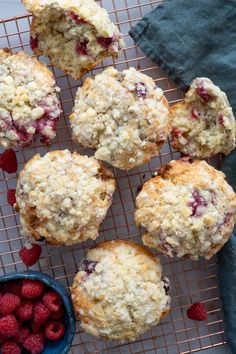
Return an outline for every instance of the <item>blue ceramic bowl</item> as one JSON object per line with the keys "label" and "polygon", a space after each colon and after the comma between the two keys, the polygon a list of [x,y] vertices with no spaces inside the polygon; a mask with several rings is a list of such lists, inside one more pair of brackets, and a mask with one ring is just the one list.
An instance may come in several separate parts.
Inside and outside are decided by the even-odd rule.
{"label": "blue ceramic bowl", "polygon": [[0,277],[0,282],[6,282],[12,280],[22,279],[26,279],[39,280],[47,286],[51,288],[55,291],[60,294],[60,295],[63,300],[66,311],[66,313],[63,318],[63,321],[65,325],[65,333],[63,337],[59,340],[54,342],[52,341],[47,341],[44,349],[42,354],[65,354],[69,352],[71,343],[72,343],[75,333],[76,322],[74,314],[72,302],[69,294],[61,283],[49,276],[43,273],[34,271],[28,271],[26,272],[21,272],[11,273],[7,275]]}

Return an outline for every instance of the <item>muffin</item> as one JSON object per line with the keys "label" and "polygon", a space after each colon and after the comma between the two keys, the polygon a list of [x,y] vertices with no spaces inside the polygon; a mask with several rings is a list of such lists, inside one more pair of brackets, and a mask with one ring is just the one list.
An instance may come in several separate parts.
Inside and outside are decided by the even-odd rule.
{"label": "muffin", "polygon": [[0,49],[0,146],[5,148],[28,145],[39,135],[43,143],[48,144],[55,136],[55,129],[61,113],[61,108],[56,93],[60,89],[55,85],[55,80],[50,70],[44,64],[22,52],[14,54],[8,49]]}
{"label": "muffin", "polygon": [[184,101],[176,104],[171,107],[172,129],[173,147],[184,154],[201,159],[212,156],[218,153],[228,154],[235,148],[235,139],[236,129],[234,116],[226,95],[220,88],[213,84],[211,80],[203,77],[194,80],[185,96]]}
{"label": "muffin", "polygon": [[73,77],[75,79],[79,79],[85,73],[92,69],[106,57],[110,56],[117,57],[124,44],[121,34],[116,26],[110,21],[107,11],[103,9],[93,0],[23,0],[27,10],[33,14],[33,18],[31,28],[31,47],[36,55],[45,55],[49,57],[54,65]]}
{"label": "muffin", "polygon": [[147,162],[154,156],[158,154],[161,147],[166,140],[170,129],[169,110],[168,103],[161,89],[156,87],[154,81],[149,77],[139,72],[135,68],[131,68],[122,72],[110,67],[100,74],[86,80],[83,86],[78,89],[73,113],[70,117],[74,140],[80,143],[84,146],[96,149],[95,157],[121,169],[130,169]]}
{"label": "muffin", "polygon": [[130,241],[125,241],[117,240],[100,244],[89,250],[75,278],[71,291],[74,308],[77,318],[81,320],[81,324],[85,331],[95,336],[102,337],[106,339],[119,341],[123,342],[128,341],[133,341],[141,334],[153,326],[157,325],[162,318],[168,314],[170,307],[170,284],[168,278],[162,276],[162,268],[158,259],[149,251],[142,246]]}
{"label": "muffin", "polygon": [[171,257],[175,256],[189,258],[196,260],[201,256],[209,259],[220,250],[220,249],[229,238],[233,230],[235,221],[236,209],[236,196],[231,187],[225,180],[225,176],[222,172],[218,171],[204,161],[195,161],[192,163],[186,159],[182,159],[177,161],[171,161],[167,166],[160,170],[159,175],[154,178],[147,181],[144,185],[136,200],[137,209],[135,215],[136,224],[143,227],[146,231],[142,237],[144,244],[157,249]]}
{"label": "muffin", "polygon": [[112,201],[112,197],[115,189],[115,181],[111,172],[103,167],[101,163],[92,157],[82,156],[75,152],[65,151],[51,151],[41,158],[38,153],[26,164],[19,177],[16,190],[16,209],[20,214],[20,219],[25,237],[37,240],[41,240],[45,239],[47,243],[55,245],[70,245],[90,239],[94,240],[98,235],[98,230],[100,225],[103,221]]}

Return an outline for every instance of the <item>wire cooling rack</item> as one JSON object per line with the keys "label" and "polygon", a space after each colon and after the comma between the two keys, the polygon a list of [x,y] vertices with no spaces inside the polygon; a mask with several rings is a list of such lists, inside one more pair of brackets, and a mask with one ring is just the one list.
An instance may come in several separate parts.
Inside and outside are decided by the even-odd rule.
{"label": "wire cooling rack", "polygon": [[[134,343],[119,345],[114,342],[108,342],[94,338],[84,333],[78,322],[76,335],[71,349],[71,353],[93,354],[98,353],[107,354],[138,353],[155,354],[184,354],[196,352],[206,349],[224,345],[225,343],[222,308],[219,295],[216,258],[207,262],[203,260],[197,262],[176,260],[172,260],[160,255],[164,270],[164,274],[170,278],[172,285],[172,309],[170,315],[162,321],[159,325],[143,335]],[[148,164],[129,171],[113,170],[117,180],[117,188],[112,206],[100,230],[100,235],[96,242],[115,239],[132,239],[140,243],[140,232],[136,227],[134,221],[135,198],[141,185],[156,171],[163,165],[171,160],[179,157],[178,153],[171,148],[170,141],[161,150],[160,156],[153,158]],[[117,60],[107,59],[88,75],[95,75],[109,65],[115,65],[117,69],[123,70],[133,65],[144,73],[153,77],[157,85],[161,87],[170,103],[176,102],[182,99],[182,93],[174,85],[166,75],[137,48],[128,33],[129,28],[134,25],[143,16],[161,3],[161,1],[147,0],[102,0],[100,5],[107,9],[113,21],[118,24],[126,42],[126,48]],[[6,197],[7,190],[15,187],[18,174],[11,176],[0,170],[0,275],[25,269],[18,255],[18,250],[24,245],[20,232],[21,227],[17,213],[8,205]],[[83,82],[86,76],[80,81],[76,81],[65,75],[60,71],[52,67],[49,60],[41,57],[40,60],[44,61],[54,73],[58,84],[61,89],[60,95],[63,111],[56,137],[50,147],[44,147],[39,141],[27,148],[16,150],[19,165],[18,172],[22,169],[25,163],[36,153],[44,154],[50,150],[67,148],[91,155],[91,151],[86,150],[75,144],[71,139],[71,131],[67,120],[73,106],[73,99],[77,89]],[[85,254],[86,250],[95,244],[90,241],[70,247],[57,248],[44,245],[41,259],[34,269],[47,273],[59,280],[69,288],[78,269],[78,265]],[[15,52],[23,50],[32,55],[29,45],[29,25],[31,19],[29,15],[0,20],[0,48],[9,47]],[[207,307],[209,315],[207,323],[197,323],[188,319],[186,315],[186,311],[190,304],[197,301],[203,301]]]}

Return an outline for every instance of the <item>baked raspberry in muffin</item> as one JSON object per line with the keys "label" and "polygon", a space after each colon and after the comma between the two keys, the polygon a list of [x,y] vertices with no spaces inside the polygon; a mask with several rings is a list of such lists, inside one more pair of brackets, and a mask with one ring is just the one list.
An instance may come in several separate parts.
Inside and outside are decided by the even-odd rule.
{"label": "baked raspberry in muffin", "polygon": [[185,96],[184,101],[176,104],[171,107],[172,128],[173,146],[175,148],[184,154],[199,158],[204,158],[212,156],[218,153],[228,154],[235,148],[235,136],[236,132],[235,125],[235,119],[226,95],[220,88],[213,84],[211,80],[203,77],[194,80]]}
{"label": "baked raspberry in muffin", "polygon": [[121,34],[116,26],[110,21],[107,11],[103,9],[93,0],[23,0],[27,10],[33,14],[33,19],[31,27],[31,46],[36,55],[45,55],[49,57],[54,65],[73,77],[73,78],[78,79],[86,72],[90,70],[108,56],[117,57],[124,44]]}
{"label": "baked raspberry in muffin", "polygon": [[111,205],[113,193],[115,189],[115,181],[111,172],[103,167],[100,162],[91,157],[84,156],[65,150],[49,152],[45,156],[41,157],[37,154],[26,164],[19,177],[16,190],[16,209],[20,214],[20,219],[25,237],[40,240],[44,238],[47,243],[58,245],[69,245],[84,241],[88,239],[97,239],[99,226],[104,219],[108,209]]}
{"label": "baked raspberry in muffin", "polygon": [[197,259],[201,256],[208,259],[218,252],[231,235],[234,227],[236,212],[236,196],[232,188],[225,180],[225,176],[222,172],[218,171],[204,161],[195,161],[191,163],[186,159],[182,159],[178,161],[172,161],[165,167],[160,172],[158,176],[146,182],[143,187],[136,200],[137,208],[135,215],[136,222],[138,226],[142,226],[146,231],[142,237],[144,244],[157,249],[169,256],[188,257],[193,259]]}
{"label": "baked raspberry in muffin", "polygon": [[86,80],[83,86],[78,89],[75,102],[74,111],[70,118],[74,140],[80,143],[84,146],[96,149],[95,157],[121,169],[130,169],[147,162],[154,156],[158,154],[161,147],[166,140],[170,129],[169,110],[168,103],[161,89],[157,88],[153,79],[139,72],[135,68],[131,68],[122,72],[110,67],[100,74]]}
{"label": "baked raspberry in muffin", "polygon": [[24,146],[29,144],[39,135],[43,143],[48,144],[55,136],[55,129],[61,113],[60,104],[56,94],[60,89],[56,87],[55,80],[51,72],[44,64],[22,52],[14,54],[9,50],[0,49],[0,145],[5,148],[17,146]]}
{"label": "baked raspberry in muffin", "polygon": [[170,284],[168,278],[162,276],[162,268],[158,259],[147,249],[133,242],[117,240],[103,243],[89,250],[75,278],[71,291],[73,304],[77,318],[81,320],[82,327],[90,334],[112,340],[123,341],[133,341],[141,334],[159,323],[162,318],[167,315],[170,309]]}

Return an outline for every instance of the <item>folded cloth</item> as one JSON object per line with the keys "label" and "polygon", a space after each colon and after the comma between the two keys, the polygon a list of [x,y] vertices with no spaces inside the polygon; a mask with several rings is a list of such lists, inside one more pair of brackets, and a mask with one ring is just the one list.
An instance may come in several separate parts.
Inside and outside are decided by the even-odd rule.
{"label": "folded cloth", "polygon": [[235,28],[236,20],[236,0],[166,0],[146,16],[131,29],[129,33],[139,47],[153,60],[184,90],[194,78],[204,76],[209,78],[224,91],[226,92],[230,102],[236,115],[236,32]]}
{"label": "folded cloth", "polygon": [[[236,0],[166,0],[144,18],[130,31],[130,35],[141,49],[152,59],[183,89],[187,88],[194,78],[204,76],[209,78],[226,93],[236,116],[236,32],[235,28],[236,20]],[[219,264],[219,274],[220,286],[224,310],[227,337],[233,353],[236,353],[236,235],[236,227],[234,233],[229,241],[218,254]],[[222,169],[226,175],[228,181],[233,187],[236,193],[236,148],[230,155],[223,160]]]}

